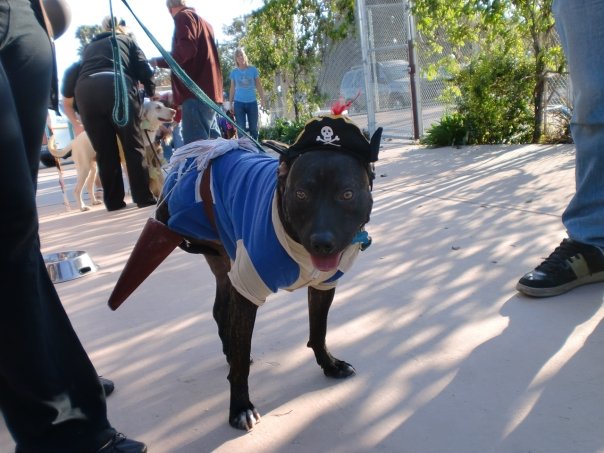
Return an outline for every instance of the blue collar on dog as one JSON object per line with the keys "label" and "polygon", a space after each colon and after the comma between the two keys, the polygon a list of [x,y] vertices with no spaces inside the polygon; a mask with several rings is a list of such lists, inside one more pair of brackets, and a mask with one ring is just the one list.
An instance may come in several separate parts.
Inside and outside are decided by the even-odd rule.
{"label": "blue collar on dog", "polygon": [[363,230],[360,230],[355,236],[352,241],[352,244],[356,243],[360,243],[361,245],[361,251],[365,250],[371,245],[372,241],[371,237],[368,235],[367,231]]}

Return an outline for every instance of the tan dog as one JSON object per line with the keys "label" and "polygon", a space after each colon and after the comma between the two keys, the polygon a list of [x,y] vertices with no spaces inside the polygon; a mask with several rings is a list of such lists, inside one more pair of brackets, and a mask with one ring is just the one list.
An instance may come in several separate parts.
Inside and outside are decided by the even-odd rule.
{"label": "tan dog", "polygon": [[49,152],[54,156],[59,158],[65,156],[70,150],[72,153],[72,158],[76,166],[77,180],[74,189],[74,194],[78,208],[82,211],[86,211],[90,209],[84,202],[82,195],[82,189],[86,186],[92,205],[97,205],[103,202],[95,197],[94,184],[97,172],[96,161],[96,154],[94,149],[86,132],[85,131],[80,134],[67,146],[61,150],[57,150],[54,138],[49,139],[48,146]]}
{"label": "tan dog", "polygon": [[[155,197],[159,197],[163,188],[164,178],[163,171],[161,167],[164,162],[163,154],[163,150],[157,137],[159,130],[164,123],[171,123],[177,111],[167,107],[161,102],[151,100],[144,103],[142,110],[142,120],[143,138],[145,146],[144,164],[148,170],[149,174],[149,188]],[[164,137],[164,141],[168,140]]]}
{"label": "tan dog", "polygon": [[[78,209],[87,212],[90,208],[84,202],[82,195],[83,189],[85,185],[92,204],[97,205],[103,202],[97,199],[94,193],[94,183],[97,172],[95,151],[85,131],[80,134],[67,146],[61,150],[57,150],[56,143],[51,139],[48,144],[48,149],[52,155],[59,158],[64,156],[72,150],[72,158],[76,166],[77,180],[74,189],[74,194]],[[150,176],[149,186],[152,193],[158,197],[163,186],[163,175],[161,167],[161,147],[154,144],[157,131],[163,122],[171,122],[176,112],[166,107],[160,101],[145,101],[142,110],[142,125],[144,130],[145,156],[145,165],[148,169]],[[123,164],[124,159],[121,154],[120,158]]]}

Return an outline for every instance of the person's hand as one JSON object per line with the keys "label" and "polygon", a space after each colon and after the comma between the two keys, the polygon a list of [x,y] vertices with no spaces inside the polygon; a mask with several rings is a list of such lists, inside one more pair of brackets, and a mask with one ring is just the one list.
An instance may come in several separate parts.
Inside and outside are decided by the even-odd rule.
{"label": "person's hand", "polygon": [[75,122],[77,123],[72,124],[73,129],[76,137],[83,132],[84,132],[84,128],[82,124],[79,122]]}

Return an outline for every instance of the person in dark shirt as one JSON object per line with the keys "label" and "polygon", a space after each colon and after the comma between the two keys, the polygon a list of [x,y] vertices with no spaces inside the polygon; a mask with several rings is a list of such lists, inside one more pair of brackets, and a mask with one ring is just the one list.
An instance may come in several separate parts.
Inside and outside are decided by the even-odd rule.
{"label": "person in dark shirt", "polygon": [[61,90],[63,109],[64,112],[68,118],[73,129],[74,136],[78,135],[85,130],[77,113],[77,107],[75,101],[75,88],[77,79],[79,75],[79,71],[82,63],[78,61],[68,67],[64,72],[62,81]]}
{"label": "person in dark shirt", "polygon": [[[219,59],[212,26],[197,14],[192,8],[187,8],[185,0],[167,0],[167,7],[174,20],[175,27],[172,42],[172,48],[171,55],[188,76],[195,82],[215,104],[223,104],[223,82]],[[192,93],[177,76],[173,74],[171,79],[174,103],[181,106],[182,116],[182,134],[184,145],[197,140],[222,137],[215,111]],[[167,64],[163,58],[155,58],[150,61],[155,66],[167,68]]]}
{"label": "person in dark shirt", "polygon": [[155,85],[153,81],[153,72],[144,54],[133,39],[122,30],[117,19],[113,18],[117,44],[126,81],[128,93],[127,103],[129,118],[128,122],[123,128],[113,122],[113,113],[115,98],[115,82],[112,42],[112,18],[106,17],[103,21],[103,27],[105,31],[94,37],[84,50],[75,87],[75,101],[84,127],[97,154],[97,164],[102,185],[104,202],[107,210],[112,211],[127,207],[124,200],[125,192],[120,161],[119,147],[116,134],[123,148],[132,198],[139,208],[152,205],[157,202],[149,189],[149,173],[143,166],[144,144],[140,119],[141,103],[138,86],[139,82],[144,85],[146,95],[152,97],[155,93]]}
{"label": "person in dark shirt", "polygon": [[0,210],[8,215],[0,225],[0,286],[4,294],[0,298],[0,411],[15,442],[17,453],[38,452],[80,453],[85,452],[116,453],[142,453],[147,451],[146,446],[119,433],[109,424],[104,393],[96,371],[73,328],[48,273],[40,250],[39,227],[36,204],[36,188],[42,138],[49,107],[58,112],[57,81],[52,41],[49,37],[58,37],[67,27],[68,8],[63,0],[44,1],[50,5],[46,16],[41,0],[10,0],[0,2],[0,97],[3,107],[0,111],[0,124],[4,125],[0,138],[0,151],[10,164],[0,167]]}

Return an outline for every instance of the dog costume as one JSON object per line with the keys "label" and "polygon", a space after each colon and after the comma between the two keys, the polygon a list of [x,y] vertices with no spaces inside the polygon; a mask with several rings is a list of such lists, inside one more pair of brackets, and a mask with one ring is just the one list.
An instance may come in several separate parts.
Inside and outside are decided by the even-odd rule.
{"label": "dog costume", "polygon": [[[270,294],[282,289],[290,291],[306,286],[322,290],[334,289],[338,280],[352,265],[359,252],[371,243],[365,231],[360,231],[350,245],[343,251],[337,268],[329,271],[321,271],[315,268],[306,249],[287,235],[278,215],[276,190],[279,160],[266,154],[260,154],[250,139],[228,140],[220,138],[215,140],[196,141],[178,149],[170,160],[170,171],[164,184],[163,197],[169,212],[167,227],[174,239],[168,247],[175,248],[183,240],[220,241],[231,260],[230,280],[237,291],[253,303],[261,306]],[[329,115],[311,120],[291,147],[280,149],[281,159],[289,165],[302,153],[318,150],[343,150],[355,155],[367,170],[371,181],[373,177],[373,164],[377,159],[381,129],[376,133],[370,144],[355,124],[340,115]],[[131,292],[118,291],[119,280],[110,299],[110,305],[114,310]],[[209,177],[211,200],[203,196],[202,184]],[[130,259],[120,279],[124,278]],[[208,203],[213,205],[208,213]]]}

